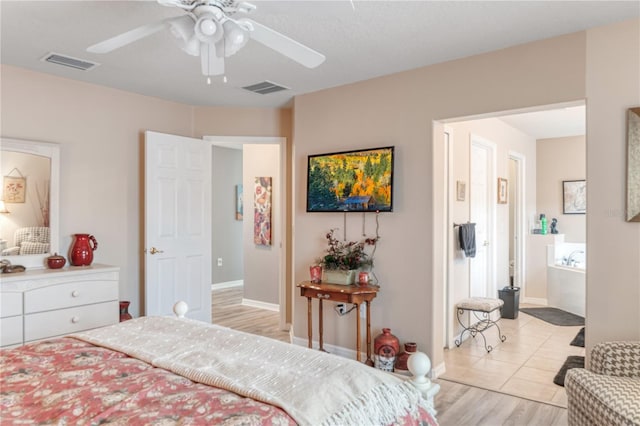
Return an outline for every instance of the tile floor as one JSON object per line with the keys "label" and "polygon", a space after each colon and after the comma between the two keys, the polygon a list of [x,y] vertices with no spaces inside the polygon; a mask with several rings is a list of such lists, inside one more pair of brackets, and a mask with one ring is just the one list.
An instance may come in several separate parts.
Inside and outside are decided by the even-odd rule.
{"label": "tile floor", "polygon": [[505,342],[500,342],[495,327],[484,332],[488,341],[494,348],[489,354],[485,351],[483,339],[479,336],[465,340],[460,346],[445,350],[445,362],[446,372],[440,378],[550,404],[566,408],[567,404],[565,389],[553,383],[553,379],[567,357],[571,355],[584,355],[586,349],[569,344],[579,331],[582,326],[555,326],[519,311],[518,319],[501,319],[499,324],[502,332],[507,338]]}

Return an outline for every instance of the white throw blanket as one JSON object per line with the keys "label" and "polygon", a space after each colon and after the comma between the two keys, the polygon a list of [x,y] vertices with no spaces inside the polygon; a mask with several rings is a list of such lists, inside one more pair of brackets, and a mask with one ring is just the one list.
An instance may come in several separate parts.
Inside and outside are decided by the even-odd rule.
{"label": "white throw blanket", "polygon": [[416,388],[401,379],[353,360],[222,327],[193,320],[170,317],[144,317],[111,326],[80,333],[70,336],[90,343],[115,350],[201,383],[226,389],[282,408],[300,425],[356,425],[390,425],[409,413],[416,413],[419,406],[430,412],[430,409]]}

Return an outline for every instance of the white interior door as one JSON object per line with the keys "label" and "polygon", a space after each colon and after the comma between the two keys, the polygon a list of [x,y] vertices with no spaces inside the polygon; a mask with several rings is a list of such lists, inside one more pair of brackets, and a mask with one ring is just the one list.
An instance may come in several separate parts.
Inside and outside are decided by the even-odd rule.
{"label": "white interior door", "polygon": [[470,168],[470,222],[475,223],[476,239],[476,256],[470,260],[470,297],[496,297],[496,286],[494,282],[494,261],[492,241],[494,241],[493,235],[495,212],[494,182],[495,146],[491,143],[472,136],[471,145]]}
{"label": "white interior door", "polygon": [[146,315],[170,315],[175,302],[182,299],[189,305],[188,317],[211,323],[211,145],[201,140],[147,131],[145,137],[145,295]]}

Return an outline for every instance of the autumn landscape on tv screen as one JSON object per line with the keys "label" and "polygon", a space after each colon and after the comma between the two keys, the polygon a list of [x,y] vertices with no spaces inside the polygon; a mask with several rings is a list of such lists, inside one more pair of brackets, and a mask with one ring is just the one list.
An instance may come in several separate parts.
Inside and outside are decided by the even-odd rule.
{"label": "autumn landscape on tv screen", "polygon": [[307,212],[341,212],[392,211],[393,161],[393,147],[309,156],[308,166],[307,207]]}

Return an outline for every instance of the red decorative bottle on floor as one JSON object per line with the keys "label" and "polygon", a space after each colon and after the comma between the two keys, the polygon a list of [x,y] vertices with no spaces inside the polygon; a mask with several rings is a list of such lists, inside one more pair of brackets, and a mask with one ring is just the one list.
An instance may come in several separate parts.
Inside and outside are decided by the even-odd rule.
{"label": "red decorative bottle on floor", "polygon": [[86,266],[91,264],[93,260],[93,251],[97,250],[98,246],[98,243],[93,235],[85,234],[74,234],[75,240],[69,252],[69,259],[72,266]]}
{"label": "red decorative bottle on floor", "polygon": [[128,308],[130,304],[130,301],[120,301],[119,304],[119,321],[121,322],[132,319],[132,315],[128,312]]}
{"label": "red decorative bottle on floor", "polygon": [[374,340],[374,367],[386,371],[393,371],[396,358],[399,352],[400,346],[398,338],[392,334],[389,328],[382,328],[382,334],[378,335]]}
{"label": "red decorative bottle on floor", "polygon": [[395,370],[408,371],[407,361],[410,356],[417,351],[417,344],[414,342],[408,342],[404,344],[404,351],[397,357],[395,365]]}

